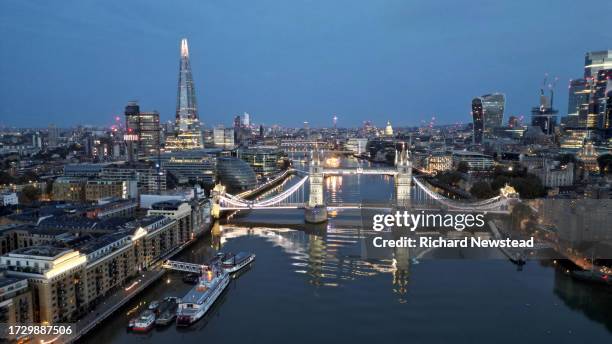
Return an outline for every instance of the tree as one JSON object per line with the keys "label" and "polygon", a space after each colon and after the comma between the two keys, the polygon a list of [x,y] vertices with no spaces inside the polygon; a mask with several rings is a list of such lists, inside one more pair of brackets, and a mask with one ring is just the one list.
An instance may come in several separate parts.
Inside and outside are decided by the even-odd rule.
{"label": "tree", "polygon": [[524,177],[512,178],[509,184],[516,189],[519,194],[521,198],[527,199],[531,199],[541,197],[545,195],[545,189],[540,180],[536,175],[530,173],[526,173]]}
{"label": "tree", "polygon": [[468,173],[470,168],[469,164],[467,162],[463,161],[462,161],[458,163],[457,167],[457,171],[461,173]]}
{"label": "tree", "polygon": [[15,182],[14,178],[9,174],[4,171],[0,171],[0,184],[10,184]]}
{"label": "tree", "polygon": [[530,220],[533,215],[534,215],[531,207],[524,203],[519,203],[514,206],[511,215],[512,225],[514,230],[518,230],[523,229],[521,225]]}
{"label": "tree", "polygon": [[20,201],[24,203],[31,203],[36,201],[40,198],[41,194],[41,193],[40,189],[30,185],[28,185],[24,187],[19,195],[20,197]]}
{"label": "tree", "polygon": [[178,179],[173,173],[169,172],[166,175],[166,180],[167,188],[168,190],[172,190],[176,188],[178,185]]}
{"label": "tree", "polygon": [[491,189],[496,190],[498,190],[504,187],[505,185],[510,183],[511,179],[510,177],[503,175],[497,175],[491,183]]}
{"label": "tree", "polygon": [[445,172],[437,175],[436,178],[441,182],[446,184],[455,186],[460,182],[462,178],[460,173],[453,171],[449,171],[451,172]]}
{"label": "tree", "polygon": [[572,163],[576,164],[577,162],[577,160],[574,154],[562,154],[557,157],[557,159],[561,165],[566,165],[571,162]]}
{"label": "tree", "polygon": [[18,182],[23,184],[35,181],[38,181],[39,177],[38,176],[35,172],[31,171],[26,171],[22,176],[18,178]]}
{"label": "tree", "polygon": [[599,164],[599,169],[601,174],[612,174],[612,154],[603,154],[597,158],[598,166]]}
{"label": "tree", "polygon": [[484,181],[479,181],[475,183],[474,183],[470,190],[470,193],[475,197],[481,199],[486,199],[497,196],[497,192],[493,190],[489,184],[490,183],[488,183]]}

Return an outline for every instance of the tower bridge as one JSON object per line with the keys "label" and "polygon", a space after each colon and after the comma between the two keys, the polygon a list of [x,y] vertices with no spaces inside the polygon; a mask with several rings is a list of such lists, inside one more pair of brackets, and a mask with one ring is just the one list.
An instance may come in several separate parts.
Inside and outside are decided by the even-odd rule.
{"label": "tower bridge", "polygon": [[[519,201],[518,196],[512,188],[508,187],[504,188],[499,196],[479,201],[467,201],[450,199],[434,191],[425,180],[412,175],[412,164],[406,151],[396,152],[395,168],[325,168],[321,163],[316,153],[312,152],[308,171],[300,170],[295,170],[300,178],[298,182],[282,192],[268,198],[251,200],[227,193],[223,187],[216,187],[213,191],[213,216],[219,218],[222,211],[244,210],[287,209],[304,209],[306,222],[315,223],[326,222],[328,210],[355,209],[366,209],[389,210],[409,208],[413,210],[437,210],[453,212],[480,212],[508,214],[513,204]],[[359,203],[336,203],[326,202],[324,196],[324,177],[332,175],[385,175],[394,177],[394,203],[375,204]],[[308,193],[307,199],[305,190],[308,186]]]}

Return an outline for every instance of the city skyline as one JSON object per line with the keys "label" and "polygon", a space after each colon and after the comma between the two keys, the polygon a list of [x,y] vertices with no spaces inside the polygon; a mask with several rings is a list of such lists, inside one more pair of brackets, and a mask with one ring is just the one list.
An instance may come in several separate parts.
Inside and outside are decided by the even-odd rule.
{"label": "city skyline", "polygon": [[[190,40],[191,64],[198,84],[196,96],[200,101],[200,120],[208,127],[220,124],[230,125],[235,114],[250,112],[257,123],[299,127],[307,120],[312,127],[331,127],[335,115],[338,127],[357,127],[367,119],[382,127],[388,119],[395,126],[416,126],[434,116],[440,124],[470,123],[470,102],[475,96],[497,92],[506,94],[505,123],[510,115],[528,115],[530,108],[538,103],[538,93],[544,74],[559,77],[555,106],[563,116],[567,111],[566,83],[582,75],[582,65],[586,51],[605,50],[611,34],[595,23],[589,26],[565,25],[589,17],[588,8],[566,0],[551,8],[538,2],[526,10],[526,3],[463,6],[440,1],[432,4],[387,3],[383,6],[361,2],[351,8],[340,2],[315,6],[299,3],[291,5],[260,3],[247,6],[233,5],[189,4],[177,7],[152,6],[142,11],[130,8],[114,13],[104,6],[87,4],[55,4],[4,2],[1,51],[0,125],[23,127],[39,122],[41,128],[51,123],[64,127],[76,124],[109,125],[127,101],[135,99],[145,108],[159,110],[161,122],[172,121],[176,102],[176,48],[183,36]],[[83,19],[64,21],[74,10],[83,13]],[[117,27],[112,30],[103,25],[104,19],[113,19]],[[419,13],[440,15],[435,19],[419,19]],[[175,25],[157,24],[166,14]],[[264,24],[253,12],[266,14],[268,20]],[[30,98],[36,99],[35,107],[24,107]],[[19,20],[20,15],[29,15],[28,25]],[[479,37],[477,50],[470,43],[474,37]],[[472,15],[482,19],[476,25],[471,22]],[[132,15],[140,25],[127,23]],[[567,38],[580,37],[568,45]],[[76,28],[84,31],[78,35],[72,32]],[[440,101],[440,93],[445,93],[445,101]],[[539,49],[545,41],[548,49]],[[522,44],[505,43],[519,40]]]}

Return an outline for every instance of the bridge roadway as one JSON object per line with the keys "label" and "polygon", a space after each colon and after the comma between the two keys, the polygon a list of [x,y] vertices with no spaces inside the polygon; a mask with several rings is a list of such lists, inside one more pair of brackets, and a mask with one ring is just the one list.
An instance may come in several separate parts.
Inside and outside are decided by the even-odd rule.
{"label": "bridge roadway", "polygon": [[323,168],[323,174],[326,175],[362,175],[360,174],[367,175],[397,175],[398,171],[394,168]]}
{"label": "bridge roadway", "polygon": [[[400,207],[396,207],[389,203],[350,203],[343,202],[339,203],[330,203],[326,204],[327,211],[340,210],[372,210],[391,211],[396,209],[405,209]],[[417,204],[417,205],[405,208],[406,210],[415,211],[430,211],[435,210],[447,212],[451,212],[468,213],[472,212],[490,214],[509,214],[509,210],[488,210],[484,211],[475,209],[474,210],[458,209],[448,209],[439,205],[425,204]],[[271,210],[294,209],[304,209],[307,205],[304,203],[288,203],[270,206],[253,206],[249,208],[241,207],[221,207],[221,211],[230,210]]]}

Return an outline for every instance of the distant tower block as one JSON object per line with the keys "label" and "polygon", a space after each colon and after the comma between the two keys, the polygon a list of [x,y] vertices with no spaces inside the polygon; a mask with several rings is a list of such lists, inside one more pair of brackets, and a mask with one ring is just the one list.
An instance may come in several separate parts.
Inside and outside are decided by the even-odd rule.
{"label": "distant tower block", "polygon": [[396,157],[395,161],[397,172],[395,180],[396,195],[397,207],[406,207],[410,206],[411,200],[412,172],[412,166],[407,153],[403,147],[401,152],[396,151]]}

